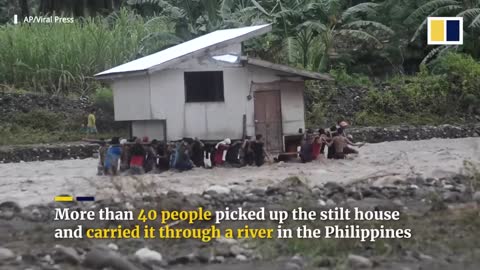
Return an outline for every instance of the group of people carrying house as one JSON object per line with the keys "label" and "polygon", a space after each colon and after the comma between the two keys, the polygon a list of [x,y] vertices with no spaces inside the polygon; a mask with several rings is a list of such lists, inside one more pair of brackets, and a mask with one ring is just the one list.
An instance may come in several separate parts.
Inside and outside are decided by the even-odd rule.
{"label": "group of people carrying house", "polygon": [[[329,159],[345,159],[350,154],[358,154],[358,150],[354,149],[349,146],[355,146],[360,147],[364,145],[360,143],[354,143],[347,137],[349,137],[344,130],[348,127],[348,123],[344,121],[338,121],[337,124],[326,130],[321,127],[316,134],[311,130],[307,131],[302,143],[299,153],[300,158],[303,163],[311,162],[325,156]],[[326,154],[325,151],[329,151]]]}
{"label": "group of people carrying house", "polygon": [[149,141],[149,137],[139,138],[133,138],[129,140],[116,137],[112,138],[108,145],[104,140],[100,140],[98,175],[116,175],[120,173],[134,175],[152,172],[161,172],[171,169],[175,169],[181,171],[189,170],[195,167],[201,167],[210,168],[214,166],[225,166],[238,167],[250,165],[262,166],[268,156],[265,149],[262,135],[257,135],[254,140],[248,137],[245,140],[233,142],[228,138],[218,143],[213,147],[205,144],[197,138],[191,139],[185,139],[169,143],[166,145],[156,140]]}
{"label": "group of people carrying house", "polygon": [[[148,137],[141,138],[123,139],[114,136],[108,144],[104,141],[100,140],[98,175],[104,175],[131,174],[135,175],[151,172],[160,172],[172,169],[184,171],[197,167],[210,168],[214,166],[227,166],[231,167],[252,166],[262,166],[270,156],[265,149],[263,136],[259,134],[253,139],[249,137],[242,141],[233,142],[227,138],[213,146],[205,144],[197,138],[180,140],[166,145],[156,140],[149,141]],[[349,146],[356,146],[360,147],[364,144],[354,144],[348,137],[344,130],[348,125],[345,121],[340,121],[328,130],[320,129],[316,132],[308,130],[303,138],[298,154],[302,162],[310,162],[325,156],[330,159],[344,159],[349,154],[355,154],[359,152]]]}

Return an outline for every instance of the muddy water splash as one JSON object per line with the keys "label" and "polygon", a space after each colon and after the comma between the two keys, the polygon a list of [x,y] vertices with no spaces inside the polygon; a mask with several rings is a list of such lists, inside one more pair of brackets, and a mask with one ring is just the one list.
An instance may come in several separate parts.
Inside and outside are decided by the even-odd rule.
{"label": "muddy water splash", "polygon": [[289,176],[300,176],[311,186],[331,181],[347,183],[367,179],[373,179],[383,184],[416,176],[439,178],[458,173],[462,170],[464,160],[480,161],[480,138],[465,138],[461,139],[435,139],[420,141],[403,141],[368,144],[360,149],[360,155],[351,160],[341,160],[337,161],[323,160],[307,164],[293,163],[281,163],[268,165],[261,167],[198,169],[181,173],[171,171],[160,174],[148,174],[140,176],[119,176],[114,178],[103,176],[96,176],[97,159],[52,161],[0,164],[0,201],[17,201],[21,206],[51,202],[54,196],[61,194],[68,194],[76,196],[97,196],[97,198],[109,198],[121,195],[126,196],[143,196],[141,191],[162,193],[171,190],[186,193],[201,193],[213,185],[223,186],[232,189],[265,188],[282,180]]}

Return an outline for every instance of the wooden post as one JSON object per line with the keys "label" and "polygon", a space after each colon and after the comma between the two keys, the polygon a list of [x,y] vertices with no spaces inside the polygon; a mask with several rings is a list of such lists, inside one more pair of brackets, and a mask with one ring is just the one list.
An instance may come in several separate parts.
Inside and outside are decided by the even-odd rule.
{"label": "wooden post", "polygon": [[243,114],[242,123],[243,130],[242,139],[245,140],[247,135],[246,126],[246,114]]}

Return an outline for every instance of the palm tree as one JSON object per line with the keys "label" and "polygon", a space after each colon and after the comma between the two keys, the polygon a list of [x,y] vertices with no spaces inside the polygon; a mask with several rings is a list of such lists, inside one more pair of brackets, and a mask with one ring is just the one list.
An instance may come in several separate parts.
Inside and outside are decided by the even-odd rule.
{"label": "palm tree", "polygon": [[382,48],[383,44],[380,37],[384,37],[394,34],[393,30],[387,26],[379,22],[369,19],[376,16],[376,10],[380,4],[368,2],[360,4],[344,9],[343,1],[337,0],[326,0],[320,2],[320,9],[322,12],[318,14],[318,18],[304,22],[300,27],[310,29],[317,33],[321,39],[323,44],[323,52],[318,69],[320,71],[327,71],[331,56],[335,54],[334,50],[337,40],[341,37],[347,37],[362,43],[372,43],[378,48]]}
{"label": "palm tree", "polygon": [[[76,1],[68,0],[40,0],[38,1],[32,1],[32,4],[39,4],[39,12],[43,14],[54,14],[72,15],[80,17],[96,16],[102,14],[108,14],[119,9],[125,0],[105,0],[101,1],[83,0],[74,0]],[[27,1],[20,1],[20,5],[24,8],[24,4],[21,3]]]}
{"label": "palm tree", "polygon": [[155,17],[162,17],[175,24],[176,34],[183,39],[190,39],[199,35],[213,31],[222,28],[224,25],[224,19],[223,17],[230,13],[230,10],[235,7],[236,0],[200,0],[196,1],[176,0],[128,0],[128,5],[140,7],[146,5],[153,5],[157,11],[158,10],[157,14],[151,14]]}
{"label": "palm tree", "polygon": [[[369,18],[373,17],[379,4],[373,3],[362,3],[349,8],[350,1],[340,0],[287,0],[281,1],[265,0],[260,3],[255,0],[251,0],[257,11],[261,13],[266,20],[274,25],[273,33],[278,36],[284,53],[289,63],[295,63],[295,55],[300,54],[300,61],[305,68],[313,63],[319,63],[309,68],[321,71],[327,71],[337,38],[341,36],[347,36],[361,42],[373,42],[377,47],[381,47],[382,43],[376,36],[380,34],[392,34],[393,30],[378,22],[364,18]],[[317,57],[312,57],[312,50],[316,53]],[[322,60],[315,61],[318,58]]]}
{"label": "palm tree", "polygon": [[[404,22],[408,24],[415,24],[421,22],[417,28],[410,42],[412,42],[418,39],[425,32],[428,21],[428,17],[441,16],[447,16],[464,17],[464,31],[466,35],[470,35],[473,48],[472,53],[474,54],[478,54],[478,45],[479,43],[478,32],[475,32],[480,29],[480,0],[432,0],[422,5],[411,14]],[[424,59],[421,63],[425,63],[439,53],[454,49],[458,49],[458,47],[446,46],[440,46],[431,50],[429,54]]]}

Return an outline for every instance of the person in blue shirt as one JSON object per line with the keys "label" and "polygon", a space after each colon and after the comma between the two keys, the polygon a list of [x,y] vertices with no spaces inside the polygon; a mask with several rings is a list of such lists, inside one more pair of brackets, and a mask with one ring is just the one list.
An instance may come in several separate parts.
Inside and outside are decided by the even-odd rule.
{"label": "person in blue shirt", "polygon": [[119,160],[122,152],[122,149],[121,149],[119,137],[113,137],[111,140],[110,145],[107,150],[105,158],[105,163],[104,167],[106,176],[107,175],[117,175],[118,167]]}

